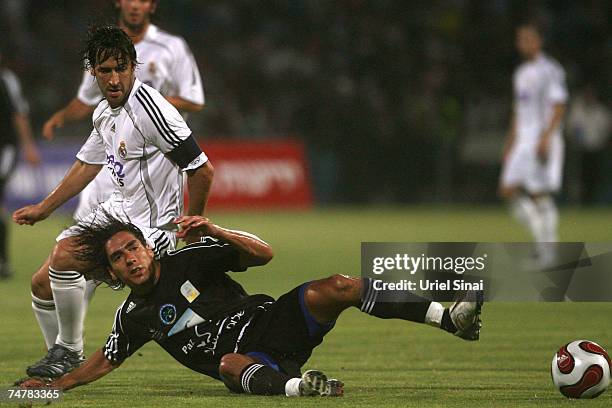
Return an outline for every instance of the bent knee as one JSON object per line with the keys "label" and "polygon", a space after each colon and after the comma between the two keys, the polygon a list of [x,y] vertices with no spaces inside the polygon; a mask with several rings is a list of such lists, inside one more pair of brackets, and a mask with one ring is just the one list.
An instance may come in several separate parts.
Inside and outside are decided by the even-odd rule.
{"label": "bent knee", "polygon": [[247,356],[241,354],[235,353],[229,353],[222,356],[219,365],[219,374],[223,377],[227,379],[237,381],[239,378],[242,371],[245,366],[253,362],[253,359]]}
{"label": "bent knee", "polygon": [[360,295],[362,286],[361,279],[349,277],[349,276],[339,274],[335,274],[324,280],[324,285],[328,293],[339,300],[345,300]]}
{"label": "bent knee", "polygon": [[48,272],[48,264],[46,264],[32,276],[31,283],[31,291],[34,295],[40,299],[49,300],[53,299],[52,290],[51,290]]}
{"label": "bent knee", "polygon": [[336,274],[326,279],[330,282],[332,286],[336,291],[341,292],[353,291],[359,286],[361,285],[361,279],[355,278],[340,274]]}
{"label": "bent knee", "polygon": [[56,244],[52,252],[50,260],[50,267],[56,270],[61,271],[76,270],[76,262],[73,255],[73,248],[72,244],[69,238],[60,241]]}

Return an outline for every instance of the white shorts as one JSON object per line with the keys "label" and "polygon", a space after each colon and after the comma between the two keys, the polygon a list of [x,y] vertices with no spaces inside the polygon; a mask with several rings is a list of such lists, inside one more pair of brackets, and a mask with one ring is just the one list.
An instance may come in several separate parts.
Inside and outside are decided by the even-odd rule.
{"label": "white shorts", "polygon": [[501,185],[504,187],[522,187],[529,193],[533,194],[544,193],[553,193],[559,191],[561,186],[564,157],[564,143],[562,137],[552,137],[548,158],[543,164],[538,158],[536,152],[537,144],[531,143],[522,143],[514,146],[503,165],[501,176]]}
{"label": "white shorts", "polygon": [[84,219],[99,205],[109,199],[112,193],[115,189],[115,186],[109,173],[104,167],[89,185],[86,186],[79,196],[79,202],[73,216],[76,221]]}
{"label": "white shorts", "polygon": [[[104,211],[116,218],[126,222],[130,222],[130,218],[123,208],[123,202],[119,194],[113,194],[108,200],[99,205],[85,217],[78,220],[77,224],[70,227],[62,231],[56,239],[58,241],[70,237],[79,235],[78,225],[83,224],[87,225],[104,218]],[[142,232],[148,244],[153,250],[157,259],[164,255],[167,251],[176,249],[176,239],[175,232],[167,230],[136,225]]]}

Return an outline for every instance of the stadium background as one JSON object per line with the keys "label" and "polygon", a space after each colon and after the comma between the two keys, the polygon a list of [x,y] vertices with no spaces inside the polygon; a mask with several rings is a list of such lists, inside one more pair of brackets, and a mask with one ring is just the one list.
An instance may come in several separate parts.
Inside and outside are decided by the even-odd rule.
{"label": "stadium background", "polygon": [[[510,114],[512,70],[519,61],[513,46],[513,27],[524,18],[536,18],[544,25],[548,50],[566,67],[572,97],[589,81],[594,83],[604,104],[610,105],[612,52],[609,2],[456,1],[414,2],[392,1],[263,1],[202,2],[161,0],[157,24],[187,38],[202,71],[208,104],[202,113],[190,115],[190,123],[202,140],[264,140],[287,136],[305,143],[316,207],[308,211],[215,211],[209,215],[220,224],[256,232],[271,243],[277,254],[270,267],[237,277],[249,291],[278,295],[304,281],[336,273],[358,273],[360,241],[524,241],[529,239],[495,197],[501,149]],[[485,330],[480,344],[466,344],[427,327],[370,319],[356,311],[347,312],[309,363],[347,382],[347,397],[342,401],[317,401],[317,405],[479,407],[555,407],[569,403],[551,388],[548,369],[552,355],[559,345],[578,338],[590,338],[612,349],[611,303],[494,303],[485,308]],[[45,119],[74,96],[80,77],[77,50],[90,16],[114,16],[107,0],[49,2],[8,0],[0,2],[3,58],[19,75],[30,105],[36,137]],[[117,371],[95,384],[68,393],[62,406],[189,406],[213,404],[228,406],[274,405],[307,406],[314,402],[230,396],[222,386],[181,368],[152,343]],[[3,388],[22,375],[25,365],[39,358],[43,346],[29,304],[29,277],[52,247],[54,237],[71,219],[60,215],[33,227],[13,227],[11,246],[17,277],[0,285],[0,308],[4,315],[0,339],[0,384]],[[569,142],[560,231],[563,240],[611,241],[612,165],[608,159],[593,207],[580,202],[579,148],[566,133]],[[91,354],[106,338],[114,309],[126,294],[100,288],[91,306],[86,325],[86,354]],[[90,131],[87,122],[66,126],[53,145],[78,145]],[[588,406],[605,407],[612,405],[612,393],[607,392]],[[43,156],[50,144],[40,140]]]}

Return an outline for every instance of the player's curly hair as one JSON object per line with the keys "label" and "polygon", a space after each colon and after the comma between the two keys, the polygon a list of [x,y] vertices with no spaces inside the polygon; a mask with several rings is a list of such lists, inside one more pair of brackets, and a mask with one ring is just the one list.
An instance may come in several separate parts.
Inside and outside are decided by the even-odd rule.
{"label": "player's curly hair", "polygon": [[131,223],[122,221],[114,217],[106,211],[101,211],[101,216],[96,218],[94,222],[86,224],[80,223],[76,226],[78,234],[76,241],[78,249],[74,256],[78,261],[97,266],[84,274],[86,278],[104,282],[115,289],[119,289],[125,286],[120,280],[114,279],[108,271],[110,264],[106,252],[105,246],[108,240],[116,234],[123,231],[130,233],[145,246],[148,245],[146,240],[142,232],[138,227]]}
{"label": "player's curly hair", "polygon": [[126,63],[131,62],[135,65],[138,64],[136,51],[133,42],[125,32],[115,25],[111,24],[100,24],[96,23],[91,25],[88,30],[84,48],[81,52],[81,60],[83,69],[88,70],[92,69],[98,64],[103,62],[112,57],[116,58],[119,63]]}

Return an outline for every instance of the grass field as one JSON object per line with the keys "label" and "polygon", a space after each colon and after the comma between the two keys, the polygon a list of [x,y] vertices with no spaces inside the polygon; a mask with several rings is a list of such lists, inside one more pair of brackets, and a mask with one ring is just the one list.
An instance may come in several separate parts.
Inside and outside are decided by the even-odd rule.
{"label": "grass field", "polygon": [[[347,386],[343,399],[295,399],[231,395],[222,384],[182,367],[153,343],[149,343],[117,370],[95,383],[65,393],[61,407],[113,407],[287,406],[492,407],[560,407],[571,406],[612,407],[612,390],[594,401],[568,401],[552,388],[549,370],[552,355],[560,345],[578,338],[591,339],[612,350],[612,303],[490,303],[483,308],[483,329],[480,342],[468,343],[435,329],[397,320],[378,320],[354,310],[345,313],[305,367],[322,369],[331,376],[342,379]],[[254,232],[274,246],[276,256],[270,265],[236,277],[251,293],[264,292],[277,296],[304,281],[337,273],[360,274],[360,241],[524,241],[529,238],[506,214],[502,208],[408,208],[350,209],[342,208],[300,213],[217,213],[210,216],[219,224]],[[0,343],[0,387],[5,388],[25,373],[23,368],[43,355],[43,342],[30,307],[29,278],[48,253],[58,232],[71,221],[66,218],[53,218],[33,227],[14,227],[12,239],[13,263],[17,273],[15,279],[0,283],[0,304],[3,316]],[[612,241],[612,209],[586,210],[563,209],[561,235],[567,241]],[[115,309],[128,293],[99,288],[91,305],[86,322],[86,351],[88,355],[103,344],[110,330]]]}

